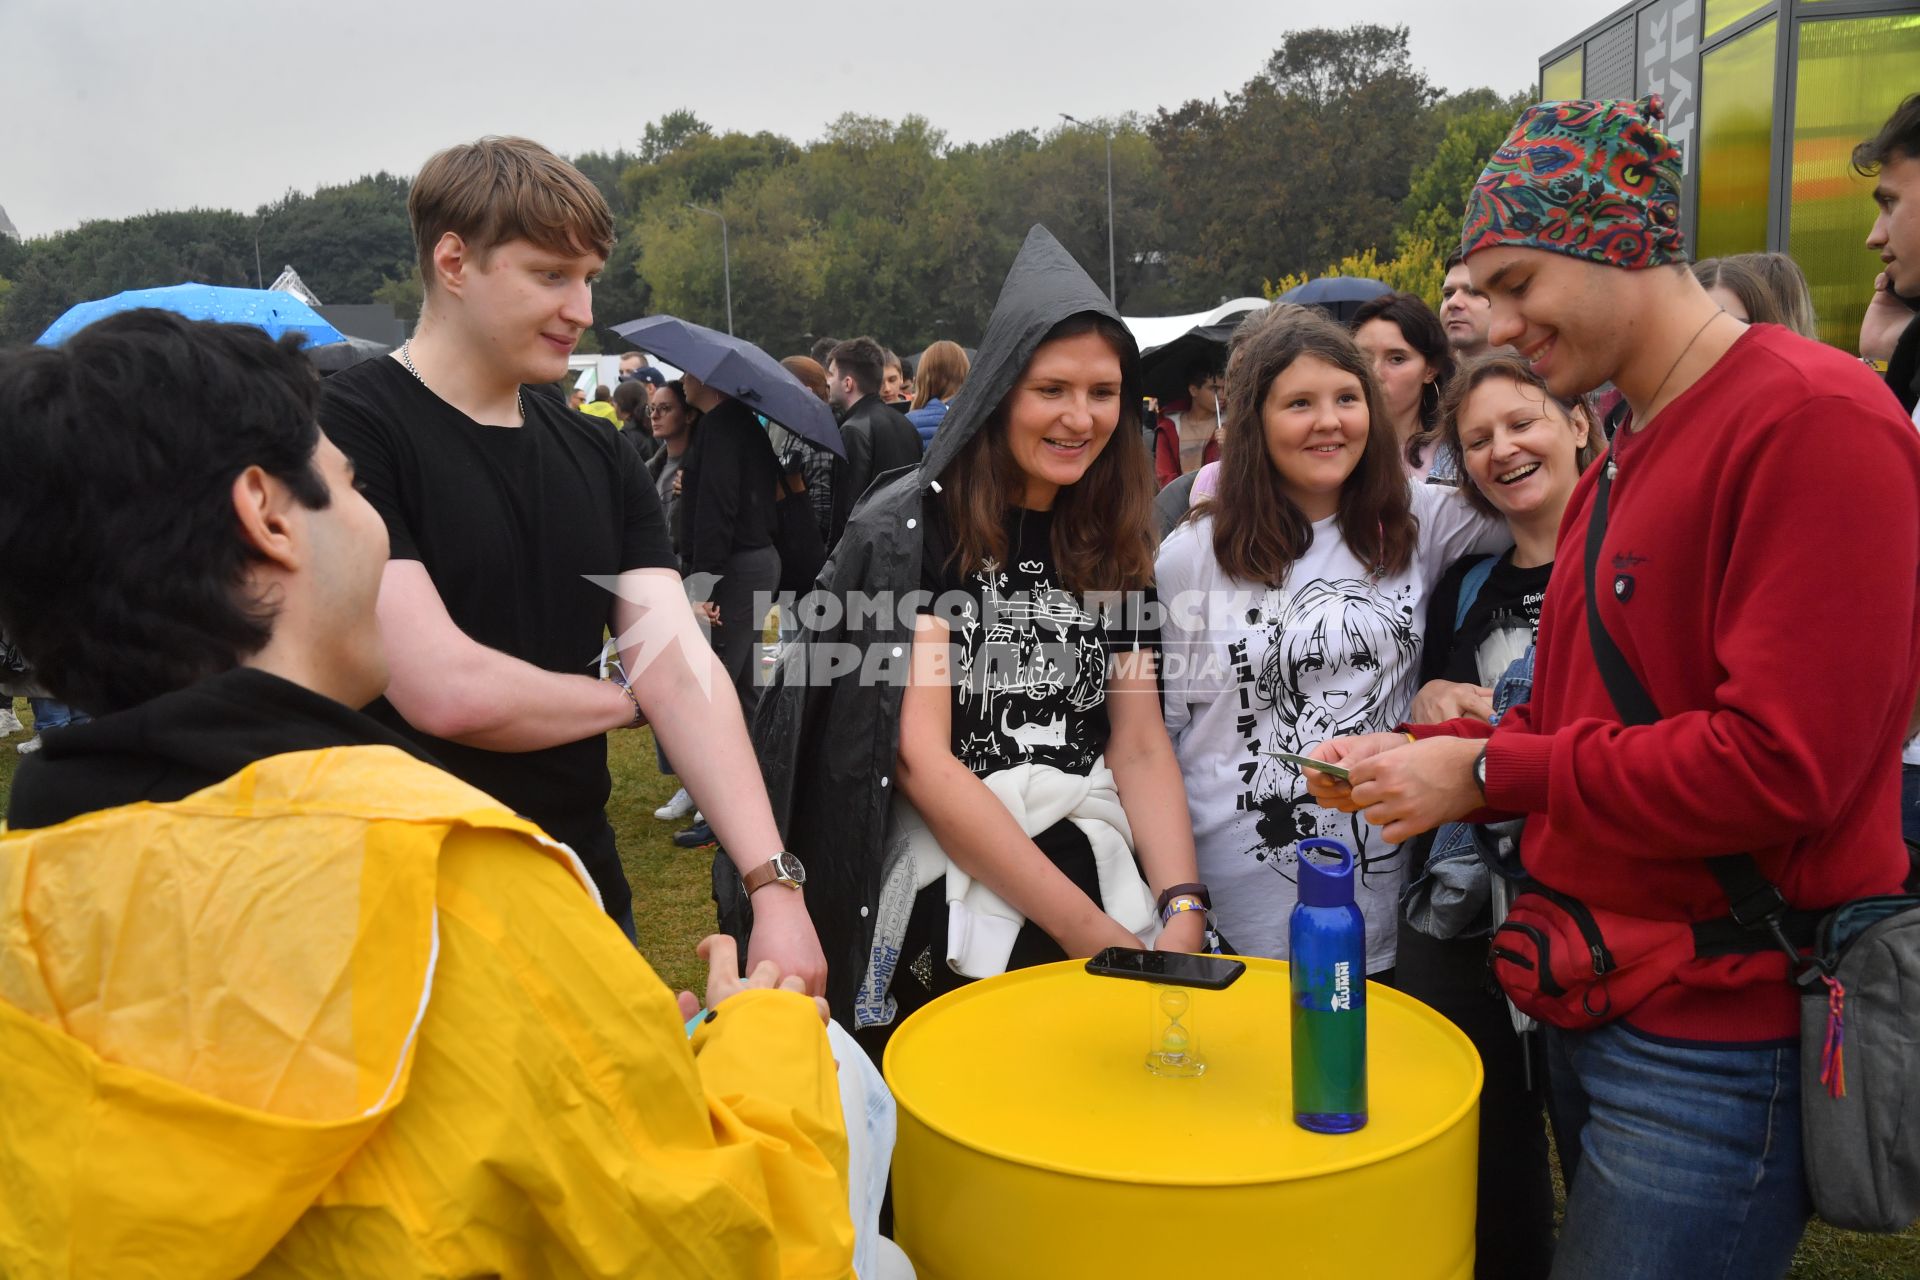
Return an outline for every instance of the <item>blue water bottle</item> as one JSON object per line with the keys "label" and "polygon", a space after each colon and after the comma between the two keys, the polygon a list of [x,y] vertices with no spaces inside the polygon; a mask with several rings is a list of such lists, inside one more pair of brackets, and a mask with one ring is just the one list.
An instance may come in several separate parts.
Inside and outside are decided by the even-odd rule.
{"label": "blue water bottle", "polygon": [[[1298,900],[1289,922],[1293,1102],[1297,1125],[1318,1133],[1348,1133],[1362,1128],[1367,1122],[1365,923],[1354,899],[1354,858],[1338,840],[1308,839],[1298,845]],[[1311,854],[1327,854],[1337,860],[1330,865],[1312,860]]]}

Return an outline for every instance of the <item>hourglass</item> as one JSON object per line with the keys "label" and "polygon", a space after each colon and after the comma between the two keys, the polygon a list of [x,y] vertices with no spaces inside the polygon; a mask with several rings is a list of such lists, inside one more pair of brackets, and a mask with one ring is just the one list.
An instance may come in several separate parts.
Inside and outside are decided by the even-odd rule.
{"label": "hourglass", "polygon": [[1206,1064],[1195,1045],[1192,992],[1184,987],[1153,984],[1148,986],[1150,1035],[1146,1066],[1153,1075],[1170,1078],[1196,1078],[1205,1072]]}

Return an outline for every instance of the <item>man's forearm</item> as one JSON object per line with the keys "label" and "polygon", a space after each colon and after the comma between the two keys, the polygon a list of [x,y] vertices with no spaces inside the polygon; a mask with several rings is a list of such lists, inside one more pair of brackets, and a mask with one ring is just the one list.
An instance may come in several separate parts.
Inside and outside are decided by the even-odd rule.
{"label": "man's forearm", "polygon": [[[679,650],[652,663],[634,684],[659,742],[732,860],[743,873],[765,863],[783,848],[737,698],[718,657],[702,643],[698,654]],[[702,663],[705,672],[693,669],[691,662]]]}
{"label": "man's forearm", "polygon": [[611,683],[588,676],[553,672],[475,643],[463,656],[434,672],[425,672],[406,689],[397,680],[387,695],[398,712],[416,728],[440,738],[481,749],[509,753],[536,751],[585,739],[631,723],[634,709],[624,693]]}

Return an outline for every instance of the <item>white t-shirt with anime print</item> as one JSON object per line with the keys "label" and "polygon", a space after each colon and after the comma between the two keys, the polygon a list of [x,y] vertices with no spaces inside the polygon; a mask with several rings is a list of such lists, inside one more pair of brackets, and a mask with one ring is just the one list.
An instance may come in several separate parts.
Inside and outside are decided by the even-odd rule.
{"label": "white t-shirt with anime print", "polygon": [[1429,594],[1448,566],[1464,554],[1502,550],[1512,542],[1504,523],[1472,509],[1457,489],[1415,483],[1409,488],[1419,533],[1411,564],[1402,572],[1379,577],[1347,548],[1333,518],[1313,524],[1313,542],[1278,589],[1229,578],[1213,557],[1213,520],[1205,516],[1177,529],[1160,547],[1155,582],[1164,609],[1162,672],[1166,720],[1185,782],[1201,878],[1209,887],[1216,917],[1227,940],[1242,954],[1286,958],[1288,918],[1296,899],[1296,843],[1312,836],[1338,839],[1356,854],[1356,898],[1367,923],[1367,969],[1373,974],[1394,964],[1397,898],[1406,873],[1400,845],[1389,844],[1361,817],[1321,808],[1312,801],[1297,768],[1268,753],[1305,753],[1326,739],[1389,729],[1403,721],[1415,692]]}

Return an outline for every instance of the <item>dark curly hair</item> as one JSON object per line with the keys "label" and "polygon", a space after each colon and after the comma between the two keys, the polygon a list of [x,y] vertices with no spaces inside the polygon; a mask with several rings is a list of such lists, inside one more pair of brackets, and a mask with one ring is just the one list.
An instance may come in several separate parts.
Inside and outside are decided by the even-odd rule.
{"label": "dark curly hair", "polygon": [[166,311],[138,310],[100,320],[57,349],[36,347],[0,353],[0,616],[0,627],[14,640],[39,682],[56,698],[94,714],[121,710],[230,669],[269,642],[275,613],[270,603],[245,595],[247,568],[256,554],[242,536],[230,494],[236,477],[256,465],[283,482],[309,510],[327,507],[331,493],[316,468],[318,379],[294,336],[277,342],[255,327],[192,321]]}

